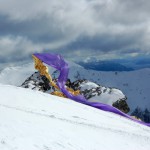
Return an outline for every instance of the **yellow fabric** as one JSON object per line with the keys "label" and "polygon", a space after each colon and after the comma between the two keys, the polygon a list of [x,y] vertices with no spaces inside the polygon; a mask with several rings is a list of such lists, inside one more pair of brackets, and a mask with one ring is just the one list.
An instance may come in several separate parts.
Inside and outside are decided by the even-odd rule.
{"label": "yellow fabric", "polygon": [[131,116],[131,117],[140,121],[143,121],[141,119],[136,116]]}
{"label": "yellow fabric", "polygon": [[76,96],[80,94],[80,90],[78,90],[74,91],[73,89],[69,88],[66,89],[71,93]]}
{"label": "yellow fabric", "polygon": [[48,67],[43,64],[41,60],[40,60],[36,57],[33,55],[31,56],[33,57],[35,64],[35,69],[37,69],[40,73],[42,75],[46,76],[48,80],[49,80],[51,85],[57,89],[59,89],[57,85],[52,81],[52,77],[49,75],[48,71]]}
{"label": "yellow fabric", "polygon": [[[52,86],[58,91],[55,91],[50,94],[55,95],[62,97],[66,97],[63,93],[59,91],[59,87],[55,84],[56,83],[52,81],[52,77],[50,75],[48,71],[48,67],[43,64],[42,61],[33,55],[32,56],[35,63],[35,69],[37,69],[40,73],[40,75],[43,75],[47,77],[47,78],[50,82],[51,86]],[[80,91],[79,90],[75,91],[73,89],[69,88],[67,88],[68,91],[74,95],[79,95],[80,93]]]}
{"label": "yellow fabric", "polygon": [[55,95],[56,95],[60,97],[64,97],[67,98],[62,92],[58,91],[55,91],[50,94]]}

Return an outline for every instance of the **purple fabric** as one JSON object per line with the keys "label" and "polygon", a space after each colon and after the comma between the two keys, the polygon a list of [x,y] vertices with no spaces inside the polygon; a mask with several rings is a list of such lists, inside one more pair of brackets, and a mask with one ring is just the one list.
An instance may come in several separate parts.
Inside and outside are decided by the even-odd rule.
{"label": "purple fabric", "polygon": [[69,98],[75,101],[86,105],[91,106],[98,109],[114,113],[125,117],[136,122],[150,127],[150,123],[145,123],[141,121],[137,120],[126,114],[116,108],[109,105],[98,102],[89,102],[85,97],[81,95],[75,96],[68,91],[65,87],[65,83],[66,83],[68,77],[69,69],[68,65],[61,56],[56,54],[42,53],[35,53],[34,56],[35,56],[45,63],[51,66],[60,71],[60,75],[59,75],[57,84],[61,91]]}

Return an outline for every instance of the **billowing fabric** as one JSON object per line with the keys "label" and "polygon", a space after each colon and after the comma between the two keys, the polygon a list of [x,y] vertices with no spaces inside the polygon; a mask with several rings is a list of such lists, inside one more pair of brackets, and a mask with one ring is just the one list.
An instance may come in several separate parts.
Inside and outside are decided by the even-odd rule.
{"label": "billowing fabric", "polygon": [[34,53],[36,54],[32,54],[36,57],[48,65],[49,65],[60,71],[60,75],[59,75],[57,84],[61,91],[69,98],[75,101],[86,105],[91,106],[98,109],[114,113],[125,117],[136,122],[150,127],[150,123],[145,123],[136,119],[135,119],[119,110],[116,108],[109,105],[98,102],[89,102],[84,96],[80,95],[74,96],[76,95],[71,94],[65,87],[65,83],[66,83],[68,77],[69,69],[68,65],[61,56],[61,55],[45,53]]}

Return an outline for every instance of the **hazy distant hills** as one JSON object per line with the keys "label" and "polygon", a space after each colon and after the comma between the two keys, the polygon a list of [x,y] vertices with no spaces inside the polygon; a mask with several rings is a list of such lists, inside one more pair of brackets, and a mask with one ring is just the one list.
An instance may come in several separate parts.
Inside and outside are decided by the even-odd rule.
{"label": "hazy distant hills", "polygon": [[133,71],[134,69],[130,67],[127,67],[119,63],[111,61],[97,61],[99,62],[95,61],[97,62],[91,61],[93,62],[80,62],[78,63],[86,69],[90,69],[98,71]]}
{"label": "hazy distant hills", "polygon": [[98,71],[130,71],[142,69],[146,68],[150,68],[150,58],[136,58],[120,59],[104,60],[103,61],[99,60],[98,60],[95,58],[88,58],[90,59],[85,61],[75,62],[82,66],[86,69],[90,69]]}

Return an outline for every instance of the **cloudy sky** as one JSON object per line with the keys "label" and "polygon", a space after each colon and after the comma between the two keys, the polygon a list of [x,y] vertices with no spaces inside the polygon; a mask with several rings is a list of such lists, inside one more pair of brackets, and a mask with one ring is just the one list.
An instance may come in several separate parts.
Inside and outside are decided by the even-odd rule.
{"label": "cloudy sky", "polygon": [[49,52],[62,54],[65,58],[75,60],[83,60],[91,57],[95,57],[98,59],[108,59],[119,58],[136,57],[145,55],[150,56],[150,0],[75,0],[4,0],[0,0],[0,62],[10,62],[30,59],[31,54],[37,52]]}

